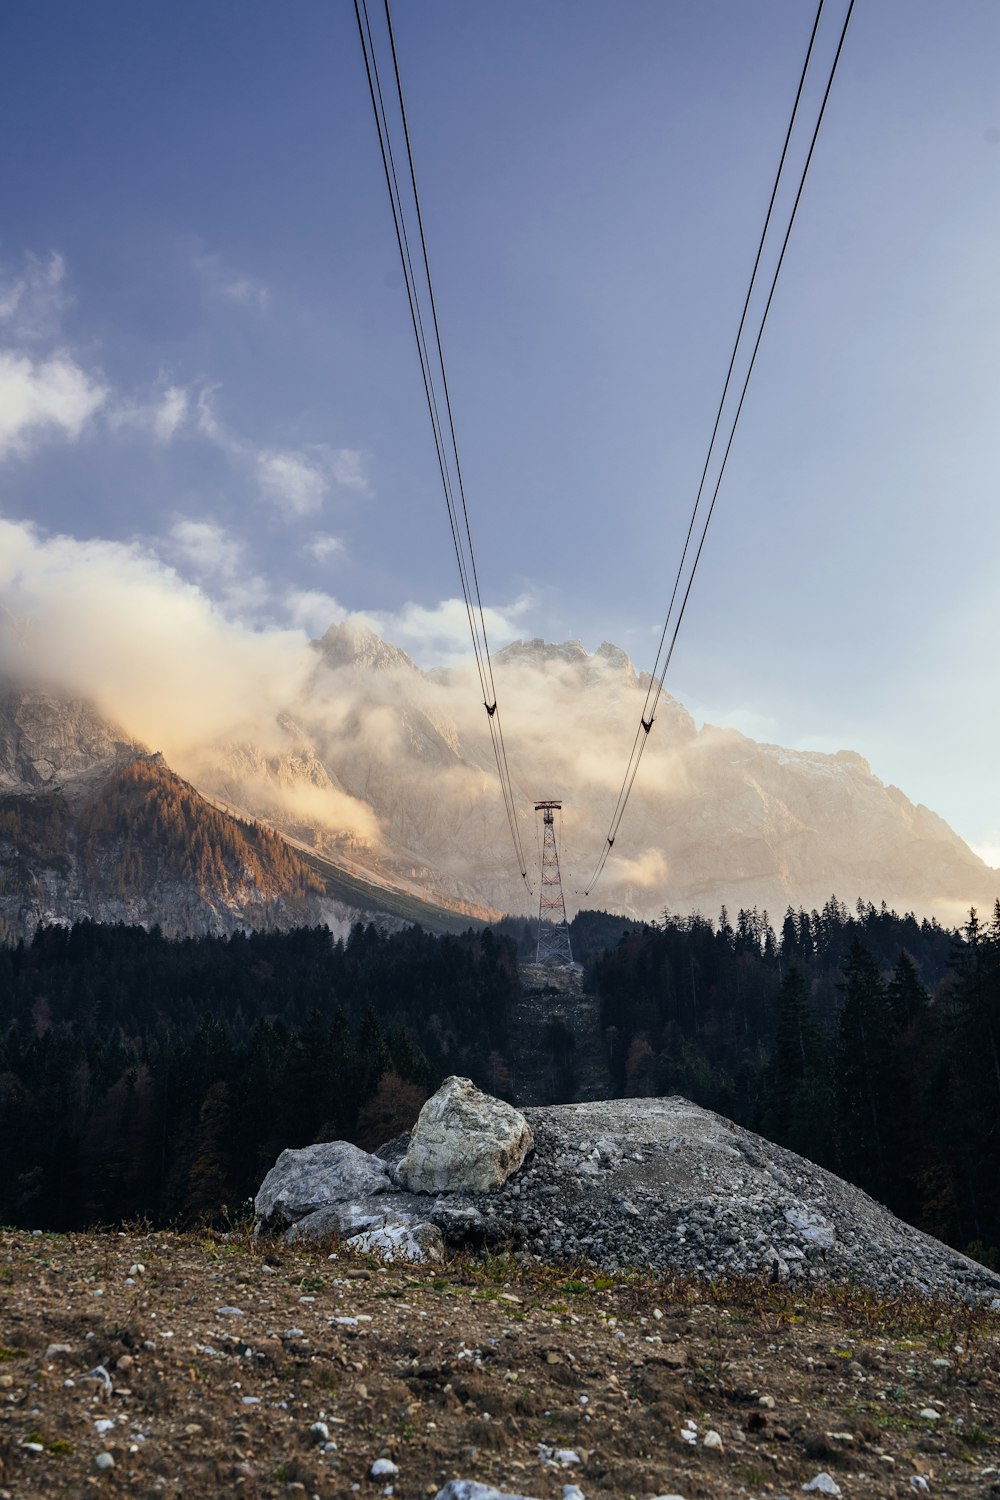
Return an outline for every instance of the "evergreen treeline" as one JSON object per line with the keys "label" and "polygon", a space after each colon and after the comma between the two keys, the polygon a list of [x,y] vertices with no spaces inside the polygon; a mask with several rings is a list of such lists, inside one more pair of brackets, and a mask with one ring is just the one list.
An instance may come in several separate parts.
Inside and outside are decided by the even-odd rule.
{"label": "evergreen treeline", "polygon": [[780,934],[759,913],[741,911],[734,927],[724,908],[717,926],[701,917],[667,920],[624,937],[616,950],[594,961],[587,977],[600,996],[609,1058],[618,1091],[624,1094],[683,1094],[841,1174],[919,1227],[970,1253],[995,1262],[1000,1244],[1000,901],[987,927],[973,914],[961,934],[861,902],[853,914],[833,897],[820,912],[787,911]]}
{"label": "evergreen treeline", "polygon": [[463,937],[432,937],[413,927],[393,936],[359,925],[345,942],[334,942],[326,928],[168,941],[157,931],[84,922],[74,927],[39,929],[30,945],[0,947],[0,1222],[61,1229],[140,1216],[160,1224],[233,1209],[253,1194],[282,1148],[343,1137],[373,1148],[411,1124],[423,1100],[449,1072],[463,1073],[495,1092],[506,1080],[507,1010],[517,982],[512,948],[488,931]]}
{"label": "evergreen treeline", "polygon": [[[168,941],[157,931],[92,924],[39,930],[30,944],[0,947],[0,1222],[60,1229],[139,1216],[161,1223],[232,1210],[253,1194],[281,1148],[344,1137],[371,1149],[411,1123],[423,1099],[451,1071],[466,1074],[495,1094],[509,1085],[513,1043],[507,1019],[517,988],[516,951],[531,947],[531,925],[507,921],[500,930],[434,938],[415,927],[391,936],[361,925],[342,943],[324,929]],[[986,926],[973,915],[961,933],[860,903],[854,913],[832,898],[820,912],[788,911],[779,932],[757,911],[644,925],[586,912],[575,921],[582,951],[592,952],[585,982],[598,993],[614,1092],[625,1095],[682,1094],[839,1172],[922,1228],[982,1258],[996,1258],[1000,1244],[1000,903]]]}

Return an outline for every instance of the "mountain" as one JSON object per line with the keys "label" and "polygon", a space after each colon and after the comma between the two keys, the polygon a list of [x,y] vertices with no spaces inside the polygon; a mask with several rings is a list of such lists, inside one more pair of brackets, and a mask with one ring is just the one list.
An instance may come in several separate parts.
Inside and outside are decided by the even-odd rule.
{"label": "mountain", "polygon": [[[590,899],[583,895],[600,854],[648,683],[622,649],[606,642],[590,654],[579,642],[519,641],[494,655],[494,667],[524,849],[534,887],[537,850],[532,803],[546,796],[564,799],[559,848],[569,906],[599,904],[651,919],[670,909],[714,914],[722,903],[782,912],[789,903],[820,907],[833,892],[958,921],[971,904],[992,903],[1000,879],[937,815],[881,781],[857,753],[795,751],[753,741],[736,730],[697,725],[683,706],[664,691],[630,805],[600,883]],[[308,690],[268,732],[270,746],[207,746],[187,772],[203,790],[265,818],[318,851],[392,883],[408,884],[443,901],[511,911],[532,909],[513,858],[476,674],[469,665],[423,673],[407,655],[350,621],[314,643],[315,664]]]}
{"label": "mountain", "polygon": [[[231,930],[233,925],[313,920],[322,908],[336,921],[377,911],[439,929],[500,913],[537,911],[514,861],[478,679],[473,663],[427,672],[358,621],[348,621],[311,644],[306,682],[276,713],[247,711],[251,729],[237,740],[202,743],[172,754],[171,769],[81,701],[13,687],[0,701],[0,807],[8,821],[19,816],[21,845],[0,844],[0,919],[22,931],[44,913],[167,922],[174,930]],[[494,655],[494,670],[529,880],[537,892],[538,830],[532,804],[545,797],[564,800],[557,831],[568,907],[600,906],[648,919],[663,913],[758,907],[778,916],[788,904],[820,908],[832,893],[959,922],[970,905],[992,905],[1000,880],[937,815],[880,780],[859,754],[792,751],[707,724],[702,728],[664,691],[631,800],[598,887],[585,895],[603,844],[648,684],[623,650],[607,642],[590,654],[579,642],[518,641]],[[225,847],[214,868],[170,841],[170,814],[165,809],[139,848],[133,830],[140,793],[170,807],[190,797],[191,844]],[[292,846],[293,867],[279,849],[247,831],[247,818],[280,832]],[[105,852],[88,863],[85,811],[101,827]],[[232,827],[256,843],[253,851],[229,840]],[[141,763],[138,786],[116,773]],[[137,886],[127,874],[139,855],[142,874]]]}
{"label": "mountain", "polygon": [[[377,892],[360,882],[348,886],[347,901],[332,899],[328,881],[274,832],[216,809],[163,762],[87,704],[62,694],[9,687],[0,697],[0,936],[25,937],[42,921],[70,921],[86,917],[161,927],[167,934],[224,933],[248,927],[281,927],[326,921],[339,928],[378,909]],[[413,919],[412,913],[398,912],[395,919]]]}

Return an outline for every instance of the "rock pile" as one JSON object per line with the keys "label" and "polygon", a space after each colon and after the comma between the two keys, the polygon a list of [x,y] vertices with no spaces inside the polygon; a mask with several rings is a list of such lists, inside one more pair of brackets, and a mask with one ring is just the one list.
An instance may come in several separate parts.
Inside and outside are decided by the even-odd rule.
{"label": "rock pile", "polygon": [[[901,1221],[858,1189],[795,1154],[681,1098],[619,1100],[526,1109],[524,1115],[476,1091],[468,1080],[449,1079],[423,1112],[413,1133],[371,1157],[341,1142],[283,1154],[257,1194],[259,1226],[283,1229],[288,1237],[377,1235],[363,1246],[419,1258],[438,1258],[446,1245],[502,1244],[549,1260],[582,1261],[607,1269],[631,1266],[662,1273],[687,1272],[710,1278],[751,1273],[789,1281],[858,1281],[889,1295],[907,1290],[1000,1303],[1000,1277]],[[491,1191],[470,1189],[467,1162],[480,1160],[478,1179],[493,1184]],[[454,1176],[443,1169],[443,1143],[451,1122]],[[462,1116],[474,1126],[463,1135]]]}

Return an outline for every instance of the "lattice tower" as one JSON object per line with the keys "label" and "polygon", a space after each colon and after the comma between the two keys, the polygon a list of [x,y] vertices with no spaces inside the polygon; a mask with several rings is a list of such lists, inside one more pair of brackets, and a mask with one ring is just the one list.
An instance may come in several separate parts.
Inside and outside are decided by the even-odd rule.
{"label": "lattice tower", "polygon": [[561,809],[561,801],[547,800],[535,804],[535,812],[543,812],[543,833],[538,934],[536,960],[539,965],[548,963],[568,966],[573,962],[554,826],[554,812]]}

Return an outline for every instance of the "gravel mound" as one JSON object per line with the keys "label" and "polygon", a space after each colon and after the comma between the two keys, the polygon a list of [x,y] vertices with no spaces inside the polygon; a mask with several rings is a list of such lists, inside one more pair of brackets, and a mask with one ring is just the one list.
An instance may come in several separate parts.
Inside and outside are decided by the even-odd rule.
{"label": "gravel mound", "polygon": [[546,1259],[579,1260],[608,1269],[632,1266],[662,1272],[691,1272],[708,1278],[762,1272],[775,1280],[860,1282],[889,1295],[906,1291],[1000,1304],[1000,1276],[901,1221],[860,1190],[801,1157],[679,1097],[585,1103],[524,1109],[535,1139],[535,1152],[496,1194],[448,1194],[430,1215],[454,1244],[467,1237],[474,1222],[488,1243],[510,1243]]}

